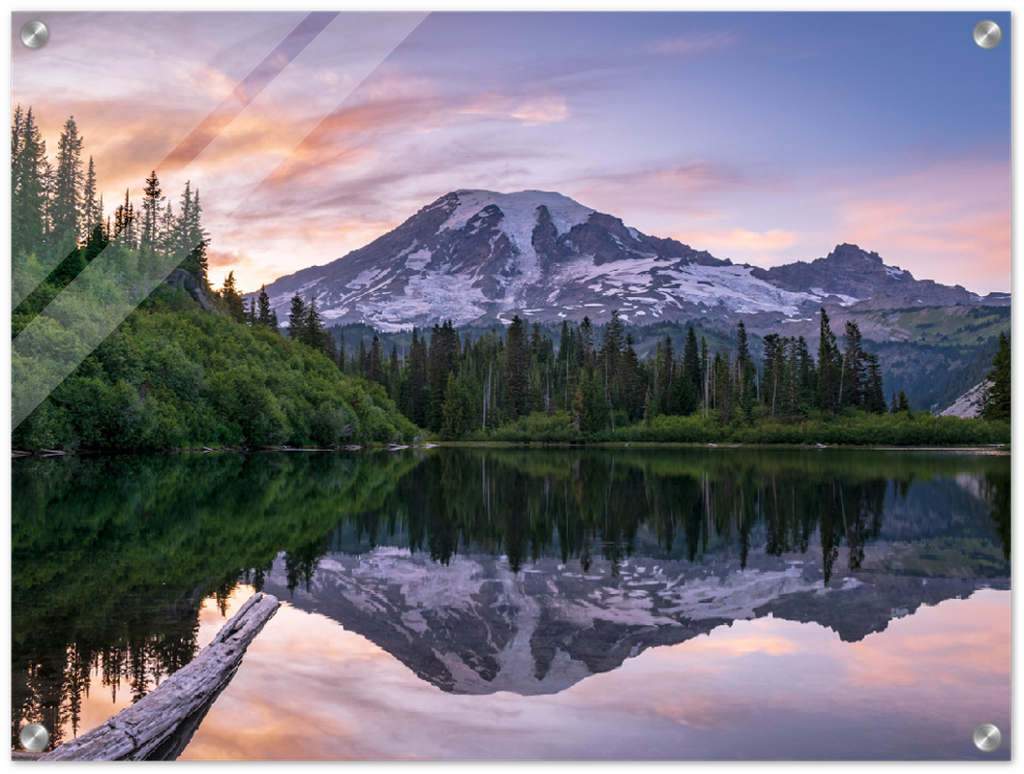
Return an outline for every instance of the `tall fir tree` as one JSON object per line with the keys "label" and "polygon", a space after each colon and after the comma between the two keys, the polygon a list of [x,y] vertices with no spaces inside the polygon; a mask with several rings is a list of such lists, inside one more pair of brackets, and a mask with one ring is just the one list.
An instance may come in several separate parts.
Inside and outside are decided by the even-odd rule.
{"label": "tall fir tree", "polygon": [[276,332],[278,328],[278,321],[276,312],[272,309],[268,295],[263,284],[257,298],[256,323],[258,325],[266,327]]}
{"label": "tall fir tree", "polygon": [[318,351],[323,351],[325,332],[322,320],[316,305],[316,298],[313,296],[306,308],[305,322],[302,329],[301,342]]}
{"label": "tall fir tree", "polygon": [[245,322],[246,318],[246,311],[244,301],[241,295],[237,290],[233,271],[230,271],[226,277],[219,295],[223,301],[228,312],[234,319],[240,322]]}
{"label": "tall fir tree", "polygon": [[54,244],[63,250],[75,249],[79,241],[80,201],[83,186],[81,153],[83,142],[72,115],[65,123],[58,140],[51,218]]}
{"label": "tall fir tree", "polygon": [[289,338],[296,340],[303,340],[305,336],[305,330],[307,315],[306,305],[300,295],[297,293],[292,297],[289,318]]}
{"label": "tall fir tree", "polygon": [[12,128],[12,154],[11,171],[12,193],[12,255],[16,256],[20,253],[38,254],[42,245],[45,228],[44,223],[46,215],[46,183],[44,179],[46,160],[46,145],[36,124],[31,106],[21,119],[16,112],[15,124]]}
{"label": "tall fir tree", "polygon": [[525,325],[517,314],[507,330],[505,351],[506,393],[506,401],[509,419],[514,420],[526,413],[528,408],[529,362],[529,353],[525,337]]}
{"label": "tall fir tree", "polygon": [[987,376],[988,384],[983,393],[980,409],[980,414],[984,419],[993,420],[1010,421],[1011,415],[1011,360],[1010,337],[1005,333],[1000,333],[998,341],[998,348],[992,362],[992,368]]}
{"label": "tall fir tree", "polygon": [[840,373],[836,366],[835,356],[837,351],[836,338],[831,329],[827,313],[821,307],[820,314],[820,337],[818,361],[818,379],[820,408],[824,411],[835,413],[839,408]]}
{"label": "tall fir tree", "polygon": [[82,229],[81,238],[88,238],[96,226],[102,222],[103,216],[101,206],[97,199],[97,179],[93,157],[90,156],[83,186],[82,195]]}
{"label": "tall fir tree", "polygon": [[158,177],[154,169],[146,180],[141,210],[140,247],[155,249],[160,246],[160,224],[162,212],[162,204],[165,200],[162,194]]}
{"label": "tall fir tree", "polygon": [[748,339],[745,325],[742,320],[738,323],[737,338],[737,382],[736,386],[738,407],[747,423],[753,421],[754,415],[755,393],[755,369],[750,354]]}
{"label": "tall fir tree", "polygon": [[384,382],[382,344],[376,331],[373,337],[368,355],[367,364],[367,378],[382,385]]}

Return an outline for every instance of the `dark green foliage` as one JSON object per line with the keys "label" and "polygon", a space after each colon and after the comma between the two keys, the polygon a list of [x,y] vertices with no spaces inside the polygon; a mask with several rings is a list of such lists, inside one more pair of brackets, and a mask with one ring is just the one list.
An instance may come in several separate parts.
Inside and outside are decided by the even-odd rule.
{"label": "dark green foliage", "polygon": [[514,420],[528,412],[528,392],[530,355],[525,338],[525,325],[517,314],[508,329],[505,348],[506,396],[506,411],[510,420]]}
{"label": "dark green foliage", "polygon": [[83,185],[81,156],[83,141],[79,134],[73,117],[69,117],[65,123],[58,141],[56,170],[55,174],[52,204],[50,214],[52,233],[52,244],[56,246],[58,254],[65,254],[77,246],[80,220],[79,199]]}
{"label": "dark green foliage", "polygon": [[266,444],[323,445],[390,441],[395,435],[410,440],[416,431],[412,424],[399,414],[381,387],[341,376],[335,364],[316,351],[259,326],[243,326],[224,314],[169,310],[177,303],[173,293],[134,312],[13,433],[12,442],[15,448],[107,449],[176,447],[219,444],[253,446]]}
{"label": "dark green foliage", "polygon": [[276,312],[271,307],[268,295],[265,290],[265,286],[261,286],[260,292],[258,296],[254,324],[269,328],[271,330],[277,332],[279,323]]}
{"label": "dark green foliage", "polygon": [[823,308],[820,311],[820,338],[818,358],[818,380],[819,406],[822,410],[834,413],[840,409],[840,397],[842,369],[842,362],[839,354],[835,336],[831,329],[827,314]]}
{"label": "dark green foliage", "polygon": [[239,322],[246,322],[246,312],[243,298],[237,290],[233,270],[226,277],[219,295],[225,304],[226,310],[231,317]]}
{"label": "dark green foliage", "polygon": [[291,300],[291,304],[289,318],[289,329],[288,334],[290,339],[297,340],[301,340],[305,338],[304,334],[307,317],[307,312],[305,303],[297,292]]}
{"label": "dark green foliage", "polygon": [[992,361],[992,368],[987,377],[989,384],[984,393],[981,407],[981,416],[986,419],[993,420],[999,420],[1009,422],[1011,417],[1011,358],[1010,339],[1009,335],[1001,333],[999,337],[998,349]]}

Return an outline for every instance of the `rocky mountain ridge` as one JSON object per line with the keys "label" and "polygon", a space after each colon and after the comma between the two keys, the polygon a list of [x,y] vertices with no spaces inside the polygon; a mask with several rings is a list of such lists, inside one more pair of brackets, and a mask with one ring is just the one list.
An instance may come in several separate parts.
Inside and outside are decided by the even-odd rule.
{"label": "rocky mountain ridge", "polygon": [[[381,547],[360,555],[335,553],[323,558],[308,587],[289,590],[283,560],[277,560],[263,588],[302,610],[325,615],[380,646],[424,680],[452,693],[487,694],[504,691],[527,695],[558,693],[591,675],[613,669],[650,647],[678,644],[733,622],[767,616],[814,623],[832,629],[847,643],[885,629],[891,619],[913,613],[920,605],[968,595],[980,587],[1009,588],[1009,579],[914,577],[885,572],[849,573],[823,584],[820,551],[777,557],[752,551],[744,570],[736,557],[707,557],[699,563],[641,557],[626,559],[612,571],[606,562],[585,567],[575,560],[565,564],[554,558],[541,558],[516,574],[502,556],[464,553],[443,565],[402,548]],[[890,546],[868,547],[867,563],[899,564],[898,550]]]}
{"label": "rocky mountain ridge", "polygon": [[556,192],[529,191],[505,194],[478,190],[460,190],[444,195],[372,243],[324,266],[309,267],[267,285],[271,303],[284,322],[293,294],[315,299],[327,324],[362,322],[386,332],[452,319],[457,325],[509,322],[516,313],[533,322],[590,319],[605,323],[613,309],[632,324],[700,319],[730,327],[743,318],[752,331],[772,329],[782,322],[809,322],[821,306],[848,311],[939,306],[1009,305],[1009,294],[976,295],[960,286],[951,287],[913,277],[909,271],[885,264],[879,255],[845,243],[823,258],[765,269],[732,263],[674,240],[645,235],[614,216],[598,212]]}

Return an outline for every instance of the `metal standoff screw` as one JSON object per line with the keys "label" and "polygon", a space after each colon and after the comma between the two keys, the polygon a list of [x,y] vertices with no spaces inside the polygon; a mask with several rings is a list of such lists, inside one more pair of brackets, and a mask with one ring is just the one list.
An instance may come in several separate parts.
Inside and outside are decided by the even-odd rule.
{"label": "metal standoff screw", "polygon": [[973,39],[978,46],[984,49],[993,49],[999,45],[1002,35],[1000,27],[994,22],[990,20],[983,20],[974,27],[973,34]]}
{"label": "metal standoff screw", "polygon": [[973,740],[975,745],[984,752],[993,752],[1001,746],[1001,731],[993,724],[989,723],[985,723],[978,726],[973,733]]}
{"label": "metal standoff screw", "polygon": [[39,49],[47,43],[49,36],[49,31],[47,27],[43,22],[34,20],[24,24],[21,30],[20,35],[22,43],[27,47],[33,49]]}
{"label": "metal standoff screw", "polygon": [[40,752],[48,745],[50,737],[48,730],[42,725],[38,723],[31,723],[26,725],[20,730],[19,737],[20,744],[26,751],[33,752]]}

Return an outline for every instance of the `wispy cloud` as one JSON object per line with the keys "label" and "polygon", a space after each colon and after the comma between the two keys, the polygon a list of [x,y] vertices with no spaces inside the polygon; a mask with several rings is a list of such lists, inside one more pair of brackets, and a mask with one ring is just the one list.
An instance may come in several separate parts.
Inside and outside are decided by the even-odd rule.
{"label": "wispy cloud", "polygon": [[713,252],[741,250],[765,253],[773,253],[788,249],[801,242],[801,236],[796,232],[777,229],[761,232],[753,231],[742,228],[733,228],[726,231],[717,232],[707,231],[693,231],[683,234],[673,235],[678,239],[693,245],[698,245]]}
{"label": "wispy cloud", "polygon": [[833,183],[828,195],[840,213],[841,239],[871,247],[889,261],[911,270],[916,276],[931,278],[947,284],[963,284],[972,289],[1009,289],[1010,269],[1010,181],[1008,165],[1000,161],[983,159],[972,156],[933,162],[904,173],[853,183]]}
{"label": "wispy cloud", "polygon": [[562,122],[569,118],[570,114],[566,99],[563,95],[550,93],[523,98],[490,93],[478,95],[467,105],[457,110],[458,114],[469,115],[503,116],[519,120],[526,126],[532,126]]}
{"label": "wispy cloud", "polygon": [[737,35],[733,32],[710,32],[653,41],[646,45],[646,49],[649,53],[663,55],[679,55],[690,56],[731,47],[737,42]]}

